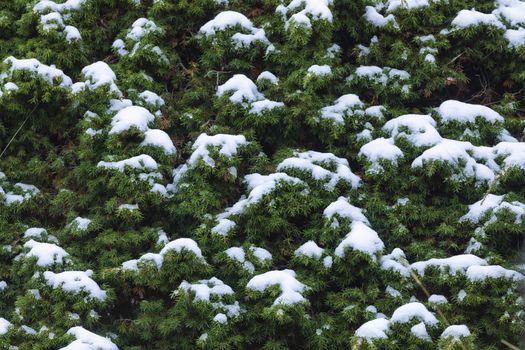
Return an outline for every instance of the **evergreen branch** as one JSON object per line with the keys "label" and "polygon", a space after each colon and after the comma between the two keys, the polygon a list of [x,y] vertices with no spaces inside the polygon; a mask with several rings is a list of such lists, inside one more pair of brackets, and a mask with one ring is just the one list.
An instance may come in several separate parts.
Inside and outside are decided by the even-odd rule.
{"label": "evergreen branch", "polygon": [[[428,299],[431,295],[421,280],[413,270],[411,269],[407,259],[402,257],[401,256],[400,261],[404,267],[408,269],[410,273],[412,278],[416,281],[416,283],[421,289],[424,293]],[[444,322],[447,327],[450,323],[440,308],[436,305],[435,307],[438,314]],[[500,342],[505,345],[509,348],[513,350],[519,350],[519,348],[504,339],[501,339]],[[468,350],[465,345],[461,342],[461,338],[459,341],[460,347],[464,350]]]}
{"label": "evergreen branch", "polygon": [[[416,283],[422,290],[428,299],[431,295],[428,290],[423,283],[419,278],[415,272],[411,269],[407,259],[402,257],[401,256],[400,261],[404,267],[408,269],[412,278],[416,281]],[[451,324],[450,323],[444,314],[438,306],[436,305],[435,307],[438,314],[447,327]],[[459,341],[460,346],[463,350],[467,350],[466,346],[465,346],[461,340],[460,338]]]}

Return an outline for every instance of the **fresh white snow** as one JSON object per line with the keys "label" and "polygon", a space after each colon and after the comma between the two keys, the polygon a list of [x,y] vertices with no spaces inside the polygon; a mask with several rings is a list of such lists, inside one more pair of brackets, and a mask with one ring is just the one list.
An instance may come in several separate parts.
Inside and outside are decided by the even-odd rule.
{"label": "fresh white snow", "polygon": [[54,288],[60,288],[66,291],[74,293],[78,293],[82,291],[88,293],[91,298],[102,301],[106,299],[106,292],[100,288],[96,282],[90,278],[93,272],[90,270],[85,271],[67,271],[59,273],[55,273],[51,271],[45,271],[43,275],[48,285]]}
{"label": "fresh white snow", "polygon": [[304,256],[317,259],[320,259],[323,254],[324,250],[324,249],[319,247],[314,241],[310,240],[297,248],[294,253],[295,256]]}
{"label": "fresh white snow", "polygon": [[298,281],[295,277],[295,272],[291,270],[274,270],[253,277],[248,283],[246,287],[251,290],[262,292],[272,285],[279,285],[281,292],[278,298],[277,297],[272,305],[288,305],[306,302],[306,299],[300,294],[308,288],[304,284]]}
{"label": "fresh white snow", "polygon": [[118,350],[118,347],[108,338],[100,336],[94,333],[87,330],[80,326],[76,326],[69,329],[67,333],[77,339],[71,343],[67,346],[60,349],[61,350]]}
{"label": "fresh white snow", "polygon": [[351,223],[351,230],[347,235],[335,249],[335,255],[341,257],[345,256],[345,249],[349,247],[355,250],[362,252],[370,256],[374,261],[376,258],[376,254],[380,253],[384,248],[384,244],[376,232],[361,221],[356,221]]}

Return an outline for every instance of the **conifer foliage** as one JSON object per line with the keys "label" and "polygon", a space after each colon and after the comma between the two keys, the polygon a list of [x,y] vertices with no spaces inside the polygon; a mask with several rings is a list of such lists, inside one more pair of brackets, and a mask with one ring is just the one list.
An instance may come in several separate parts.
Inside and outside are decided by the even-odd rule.
{"label": "conifer foliage", "polygon": [[0,0],[0,349],[38,350],[253,349],[503,349],[505,342],[521,348],[525,317],[521,290],[524,268],[520,263],[525,224],[525,1],[511,0]]}

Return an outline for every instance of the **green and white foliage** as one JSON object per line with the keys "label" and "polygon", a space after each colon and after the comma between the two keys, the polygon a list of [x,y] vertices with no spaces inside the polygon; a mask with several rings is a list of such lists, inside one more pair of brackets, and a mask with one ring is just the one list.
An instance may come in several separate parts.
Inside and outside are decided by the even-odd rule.
{"label": "green and white foliage", "polygon": [[525,318],[522,293],[525,208],[525,94],[525,2],[519,0],[445,1],[409,0],[348,1],[344,0],[0,0],[0,349],[39,350],[250,349],[500,349],[504,341],[522,348]]}

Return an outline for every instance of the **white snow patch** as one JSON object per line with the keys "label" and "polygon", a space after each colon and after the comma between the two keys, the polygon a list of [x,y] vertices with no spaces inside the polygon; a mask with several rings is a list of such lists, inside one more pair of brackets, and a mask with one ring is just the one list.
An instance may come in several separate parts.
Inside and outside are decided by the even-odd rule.
{"label": "white snow patch", "polygon": [[219,296],[230,295],[235,294],[231,287],[225,284],[219,278],[213,277],[208,280],[201,280],[196,283],[192,284],[184,281],[179,285],[179,289],[183,290],[187,292],[191,291],[191,292],[195,293],[194,301],[201,301],[210,302],[210,298],[213,296]]}
{"label": "white snow patch", "polygon": [[61,350],[118,350],[118,347],[108,338],[100,336],[83,328],[84,327],[76,326],[78,327],[73,327],[68,330],[67,334],[72,336],[77,339],[71,343],[67,346],[60,349]]}
{"label": "white snow patch", "polygon": [[525,169],[525,142],[520,142],[518,143],[514,142],[500,142],[492,148],[494,153],[495,157],[504,157],[504,166],[509,167],[515,166],[520,168]]}
{"label": "white snow patch", "polygon": [[6,58],[3,62],[10,65],[9,69],[10,73],[17,71],[28,71],[35,75],[40,77],[45,80],[48,84],[52,85],[56,78],[60,80],[59,86],[66,88],[71,86],[72,82],[71,78],[64,74],[62,70],[56,68],[55,65],[50,65],[50,66],[43,64],[35,58],[25,59],[18,59],[12,56]]}
{"label": "white snow patch", "polygon": [[145,132],[149,129],[148,124],[154,121],[155,117],[148,110],[143,107],[137,106],[130,106],[122,109],[112,118],[110,134],[117,134],[128,130],[133,127],[138,129],[143,132]]}
{"label": "white snow patch", "polygon": [[131,211],[138,210],[139,208],[138,204],[121,204],[120,206],[119,204],[118,210],[127,210]]}
{"label": "white snow patch", "polygon": [[394,25],[396,25],[395,17],[391,14],[384,16],[377,11],[374,7],[370,6],[366,6],[364,16],[367,21],[377,27],[383,27],[391,23]]}
{"label": "white snow patch", "polygon": [[240,104],[244,107],[249,108],[249,113],[255,114],[259,115],[266,111],[285,106],[284,103],[269,100],[263,94],[259,92],[254,82],[243,74],[236,74],[223,84],[217,87],[217,96],[222,96],[227,93],[232,93],[229,99],[232,103]]}
{"label": "white snow patch", "polygon": [[197,243],[193,240],[189,238],[179,238],[165,245],[159,254],[163,257],[167,252],[172,251],[179,253],[184,250],[189,251],[194,253],[198,258],[203,259],[202,253]]}
{"label": "white snow patch", "polygon": [[236,223],[228,219],[220,219],[218,224],[216,226],[212,228],[211,232],[218,235],[225,236],[235,227]]}
{"label": "white snow patch", "polygon": [[311,240],[305,243],[295,250],[294,255],[297,256],[304,256],[317,259],[320,259],[324,251],[324,249],[319,247],[314,241]]}
{"label": "white snow patch", "polygon": [[[360,178],[351,172],[348,161],[346,159],[337,157],[331,153],[324,153],[313,151],[308,151],[306,152],[294,152],[294,157],[288,158],[282,161],[277,167],[277,171],[285,171],[288,169],[296,169],[310,173],[313,178],[318,181],[322,181],[326,182],[324,186],[326,190],[333,191],[335,187],[340,181],[344,181],[349,184],[354,188],[358,187],[360,183]],[[335,171],[327,170],[331,166],[336,167]]]}
{"label": "white snow patch", "polygon": [[251,245],[250,250],[254,256],[255,257],[261,262],[263,262],[267,260],[271,260],[272,258],[272,254],[267,250],[263,248],[254,246],[252,246]]}
{"label": "white snow patch", "polygon": [[[411,76],[407,71],[397,69],[389,67],[367,66],[359,66],[356,70],[354,74],[351,75],[346,79],[350,81],[357,77],[369,80],[371,82],[385,86],[389,83],[399,84],[399,83],[408,81]],[[407,89],[403,85],[402,90]]]}
{"label": "white snow patch", "polygon": [[353,222],[359,221],[369,225],[369,221],[362,212],[362,209],[354,206],[350,204],[348,198],[341,196],[334,202],[327,206],[323,212],[323,215],[327,218],[331,220],[336,214],[342,218],[346,218]]}
{"label": "white snow patch", "polygon": [[481,118],[490,123],[493,124],[497,122],[503,122],[504,118],[500,114],[488,107],[482,105],[470,104],[454,100],[449,100],[442,103],[436,110],[440,116],[443,123],[448,123],[452,121],[463,123],[474,123],[477,118]]}
{"label": "white snow patch", "polygon": [[97,165],[99,167],[116,170],[123,172],[127,167],[135,169],[148,170],[157,170],[158,166],[157,162],[150,156],[145,154],[141,154],[141,155],[122,160],[121,161],[111,162],[100,161]]}
{"label": "white snow patch", "polygon": [[390,12],[394,11],[401,7],[401,8],[412,9],[418,9],[429,6],[429,0],[388,0],[387,5],[387,11]]}
{"label": "white snow patch", "polygon": [[399,248],[395,248],[391,253],[387,255],[383,255],[380,260],[382,270],[392,270],[399,273],[401,276],[408,277],[410,276],[410,270],[405,266],[404,261],[406,264],[406,257],[403,251]]}
{"label": "white snow patch", "polygon": [[485,281],[487,279],[497,279],[501,278],[516,281],[523,280],[524,276],[518,272],[511,270],[506,269],[501,266],[497,265],[491,266],[471,266],[467,269],[466,274],[467,277],[470,281],[475,282]]}
{"label": "white snow patch", "polygon": [[282,102],[272,101],[267,99],[263,99],[265,100],[256,101],[251,104],[251,109],[250,107],[249,113],[259,115],[263,114],[264,112],[272,110],[276,108],[284,107],[284,103]]}
{"label": "white snow patch", "polygon": [[254,266],[251,262],[246,259],[246,255],[244,249],[241,247],[230,247],[232,248],[228,248],[225,252],[228,257],[233,260],[237,261],[242,264],[243,264],[244,269],[251,273],[255,272],[255,268]]}
{"label": "white snow patch", "polygon": [[424,322],[421,322],[411,327],[411,333],[418,338],[429,341],[431,341],[431,337],[429,335],[427,331],[426,326]]}
{"label": "white snow patch", "polygon": [[165,101],[157,94],[151,91],[147,90],[146,90],[139,94],[139,98],[140,98],[145,102],[148,104],[157,108],[159,108],[165,104]]}
{"label": "white snow patch", "polygon": [[475,153],[483,150],[479,147],[476,149],[470,142],[459,141],[447,139],[443,139],[440,143],[425,151],[412,162],[412,168],[422,167],[426,162],[437,161],[447,163],[456,169],[464,177],[477,179],[477,183],[493,183],[495,176],[494,171],[484,164],[478,163],[476,159],[467,152],[468,151]]}
{"label": "white snow patch", "polygon": [[492,214],[490,217],[489,222],[496,220],[495,214],[500,211],[506,209],[516,215],[515,223],[520,224],[525,214],[525,204],[517,201],[509,202],[503,200],[504,196],[503,195],[499,196],[497,195],[489,194],[479,201],[469,206],[469,209],[468,213],[461,217],[459,221],[470,221],[478,224],[482,218],[488,213]]}
{"label": "white snow patch", "polygon": [[433,294],[428,298],[428,302],[434,304],[444,304],[448,303],[448,301],[446,297],[442,295],[439,295]]}
{"label": "white snow patch", "polygon": [[171,139],[167,133],[162,130],[158,129],[150,129],[144,132],[145,137],[141,144],[146,146],[147,145],[162,148],[165,154],[173,155],[176,154],[176,149]]}
{"label": "white snow patch", "polygon": [[69,255],[65,250],[55,244],[37,242],[32,239],[24,244],[24,248],[28,248],[30,250],[23,255],[28,258],[33,257],[37,257],[37,266],[46,266],[51,265],[56,263],[59,264],[66,262]]}
{"label": "white snow patch", "polygon": [[213,321],[217,322],[221,324],[223,324],[227,323],[227,317],[226,315],[222,313],[218,313],[213,319]]}
{"label": "white snow patch", "polygon": [[126,35],[126,39],[128,39],[136,42],[141,40],[143,37],[152,33],[160,31],[157,25],[152,21],[145,18],[140,18],[135,20],[131,28]]}
{"label": "white snow patch", "polygon": [[392,323],[406,323],[410,322],[414,318],[415,318],[428,325],[435,325],[440,322],[432,313],[428,311],[424,305],[418,302],[412,302],[401,306],[396,309],[392,315],[391,320]]}
{"label": "white snow patch", "polygon": [[66,291],[76,293],[83,291],[87,292],[91,298],[102,301],[106,299],[106,292],[101,289],[95,281],[90,278],[93,272],[90,270],[84,271],[67,271],[59,273],[55,273],[50,271],[45,271],[43,275],[48,285],[54,288],[60,288]]}
{"label": "white snow patch", "polygon": [[33,227],[34,228],[29,228],[25,231],[24,236],[24,238],[42,238],[43,236],[48,234],[46,229]]}
{"label": "white snow patch", "polygon": [[263,175],[257,173],[253,174],[245,175],[245,181],[250,192],[248,197],[243,197],[231,207],[226,209],[224,213],[217,215],[218,219],[226,218],[232,215],[241,214],[249,207],[261,201],[264,197],[272,192],[279,184],[284,183],[292,185],[301,185],[304,187],[308,188],[306,184],[298,178],[290,176],[284,173],[274,173],[267,175]]}
{"label": "white snow patch", "polygon": [[235,135],[219,134],[210,136],[203,132],[196,140],[192,146],[193,152],[187,162],[188,165],[192,166],[196,165],[197,161],[201,159],[210,166],[215,167],[215,161],[210,156],[209,147],[217,147],[219,154],[229,157],[234,157],[237,153],[239,147],[242,146],[247,145],[248,143],[243,135]]}
{"label": "white snow patch", "polygon": [[471,335],[470,331],[466,325],[451,325],[445,329],[441,335],[441,338],[445,338],[450,337],[455,338],[453,339],[458,340],[462,337],[467,337]]}
{"label": "white snow patch", "polygon": [[42,0],[34,5],[33,10],[36,13],[44,12],[47,10],[62,12],[75,10],[79,10],[81,7],[87,0],[68,0],[62,3],[57,3],[51,0]]}
{"label": "white snow patch", "polygon": [[389,329],[390,325],[390,321],[386,319],[382,318],[379,318],[366,322],[357,329],[355,333],[356,337],[364,338],[369,340],[380,339],[387,339],[388,337],[386,333]]}
{"label": "white snow patch", "polygon": [[354,250],[360,251],[370,256],[374,260],[376,260],[376,254],[380,253],[384,248],[384,244],[375,231],[373,230],[364,223],[360,221],[351,222],[351,230],[338,246],[335,250],[335,255],[342,257],[345,255],[345,250],[348,246]]}
{"label": "white snow patch", "polygon": [[271,82],[273,84],[277,85],[279,81],[278,77],[277,77],[272,73],[268,71],[264,71],[260,73],[256,80],[256,81],[260,81],[267,80]]}
{"label": "white snow patch", "polygon": [[436,124],[435,120],[429,115],[407,114],[409,115],[403,115],[388,121],[383,127],[383,130],[389,133],[394,139],[405,138],[416,147],[433,146],[441,142],[442,138],[435,128]]}
{"label": "white snow patch", "polygon": [[281,292],[280,296],[274,300],[273,305],[288,305],[306,302],[306,299],[300,294],[308,288],[294,277],[296,276],[294,271],[286,269],[280,271],[276,270],[267,272],[253,277],[248,283],[246,287],[251,290],[263,292],[269,287],[273,285],[279,285]]}
{"label": "white snow patch", "polygon": [[494,26],[498,28],[506,29],[501,22],[495,14],[487,14],[474,10],[468,10],[464,9],[459,11],[456,17],[453,19],[452,24],[454,27],[462,29],[468,27],[481,25]]}
{"label": "white snow patch", "polygon": [[164,257],[168,252],[173,251],[180,253],[184,251],[192,252],[199,260],[204,261],[201,251],[197,244],[194,240],[187,238],[179,238],[164,245],[164,246],[159,253],[147,253],[143,255],[139,258],[126,261],[121,265],[124,270],[132,270],[136,271],[139,270],[138,262],[145,262],[149,261],[154,263],[159,270],[164,262]]}
{"label": "white snow patch", "polygon": [[403,296],[402,295],[401,292],[400,292],[394,288],[390,286],[387,286],[385,290],[386,293],[395,298],[399,298]]}
{"label": "white snow patch", "polygon": [[221,96],[228,92],[233,92],[229,99],[234,103],[253,102],[259,100],[264,99],[264,95],[259,92],[256,86],[251,79],[242,74],[236,74],[222,85],[218,86],[217,91],[217,95]]}
{"label": "white snow patch", "polygon": [[11,326],[12,328],[12,323],[11,323],[7,320],[4,318],[0,317],[0,336],[6,334]]}
{"label": "white snow patch", "polygon": [[66,35],[66,39],[69,43],[70,42],[76,41],[81,39],[81,35],[79,31],[76,27],[68,25],[67,24],[64,28],[64,31]]}
{"label": "white snow patch", "polygon": [[344,116],[352,116],[355,109],[362,108],[364,105],[360,100],[358,96],[354,94],[347,94],[340,97],[335,101],[333,105],[324,107],[321,110],[321,118],[325,119],[329,119],[333,120],[336,124],[344,124]]}
{"label": "white snow patch", "polygon": [[87,218],[77,217],[70,223],[70,226],[72,226],[79,230],[84,231],[88,229],[89,225],[89,224],[93,221]]}
{"label": "white snow patch", "polygon": [[525,24],[525,2],[518,0],[496,0],[496,4],[498,7],[492,12],[501,17],[510,23],[510,25],[514,27],[516,26]]}
{"label": "white snow patch", "polygon": [[504,32],[504,37],[509,43],[509,47],[513,48],[517,48],[521,47],[525,45],[525,28],[521,27],[516,30],[511,29],[507,29],[505,33]]}
{"label": "white snow patch", "polygon": [[457,274],[458,272],[465,273],[469,267],[474,266],[484,266],[488,264],[486,260],[471,254],[461,254],[463,255],[458,255],[447,258],[438,259],[434,258],[424,261],[414,262],[416,263],[411,264],[411,268],[416,271],[423,276],[427,267],[435,267],[443,272],[447,271],[453,275]]}
{"label": "white snow patch", "polygon": [[330,66],[326,65],[313,65],[308,68],[307,72],[312,75],[319,76],[324,76],[331,75],[331,70]]}
{"label": "white snow patch", "polygon": [[331,268],[333,264],[333,260],[332,256],[327,256],[323,258],[323,264],[325,268],[329,269]]}
{"label": "white snow patch", "polygon": [[[285,20],[285,28],[287,29],[292,22],[310,28],[311,24],[310,18],[314,20],[325,20],[332,23],[333,17],[329,7],[333,2],[333,0],[291,0],[287,6],[281,5],[277,6],[276,12],[281,14]],[[292,16],[288,14],[293,13]]]}
{"label": "white snow patch", "polygon": [[394,140],[391,138],[387,139],[383,138],[377,138],[367,143],[360,148],[358,155],[366,157],[371,164],[367,171],[371,173],[379,173],[383,171],[383,168],[380,163],[382,161],[390,161],[393,165],[397,165],[397,160],[404,157],[402,150],[394,144]]}
{"label": "white snow patch", "polygon": [[105,62],[99,61],[87,66],[82,69],[82,73],[88,80],[84,82],[79,82],[74,84],[71,90],[75,93],[81,90],[85,87],[89,88],[89,90],[93,90],[98,88],[102,86],[109,86],[110,91],[115,93],[121,96],[122,94],[116,84],[116,76],[112,69]]}
{"label": "white snow patch", "polygon": [[233,11],[221,11],[216,17],[205,24],[200,28],[199,33],[207,37],[216,35],[217,32],[232,28],[239,27],[247,33],[235,33],[231,39],[235,43],[237,48],[242,47],[249,47],[254,42],[260,42],[266,45],[270,45],[265,33],[264,29],[255,27],[249,19],[241,13]]}

